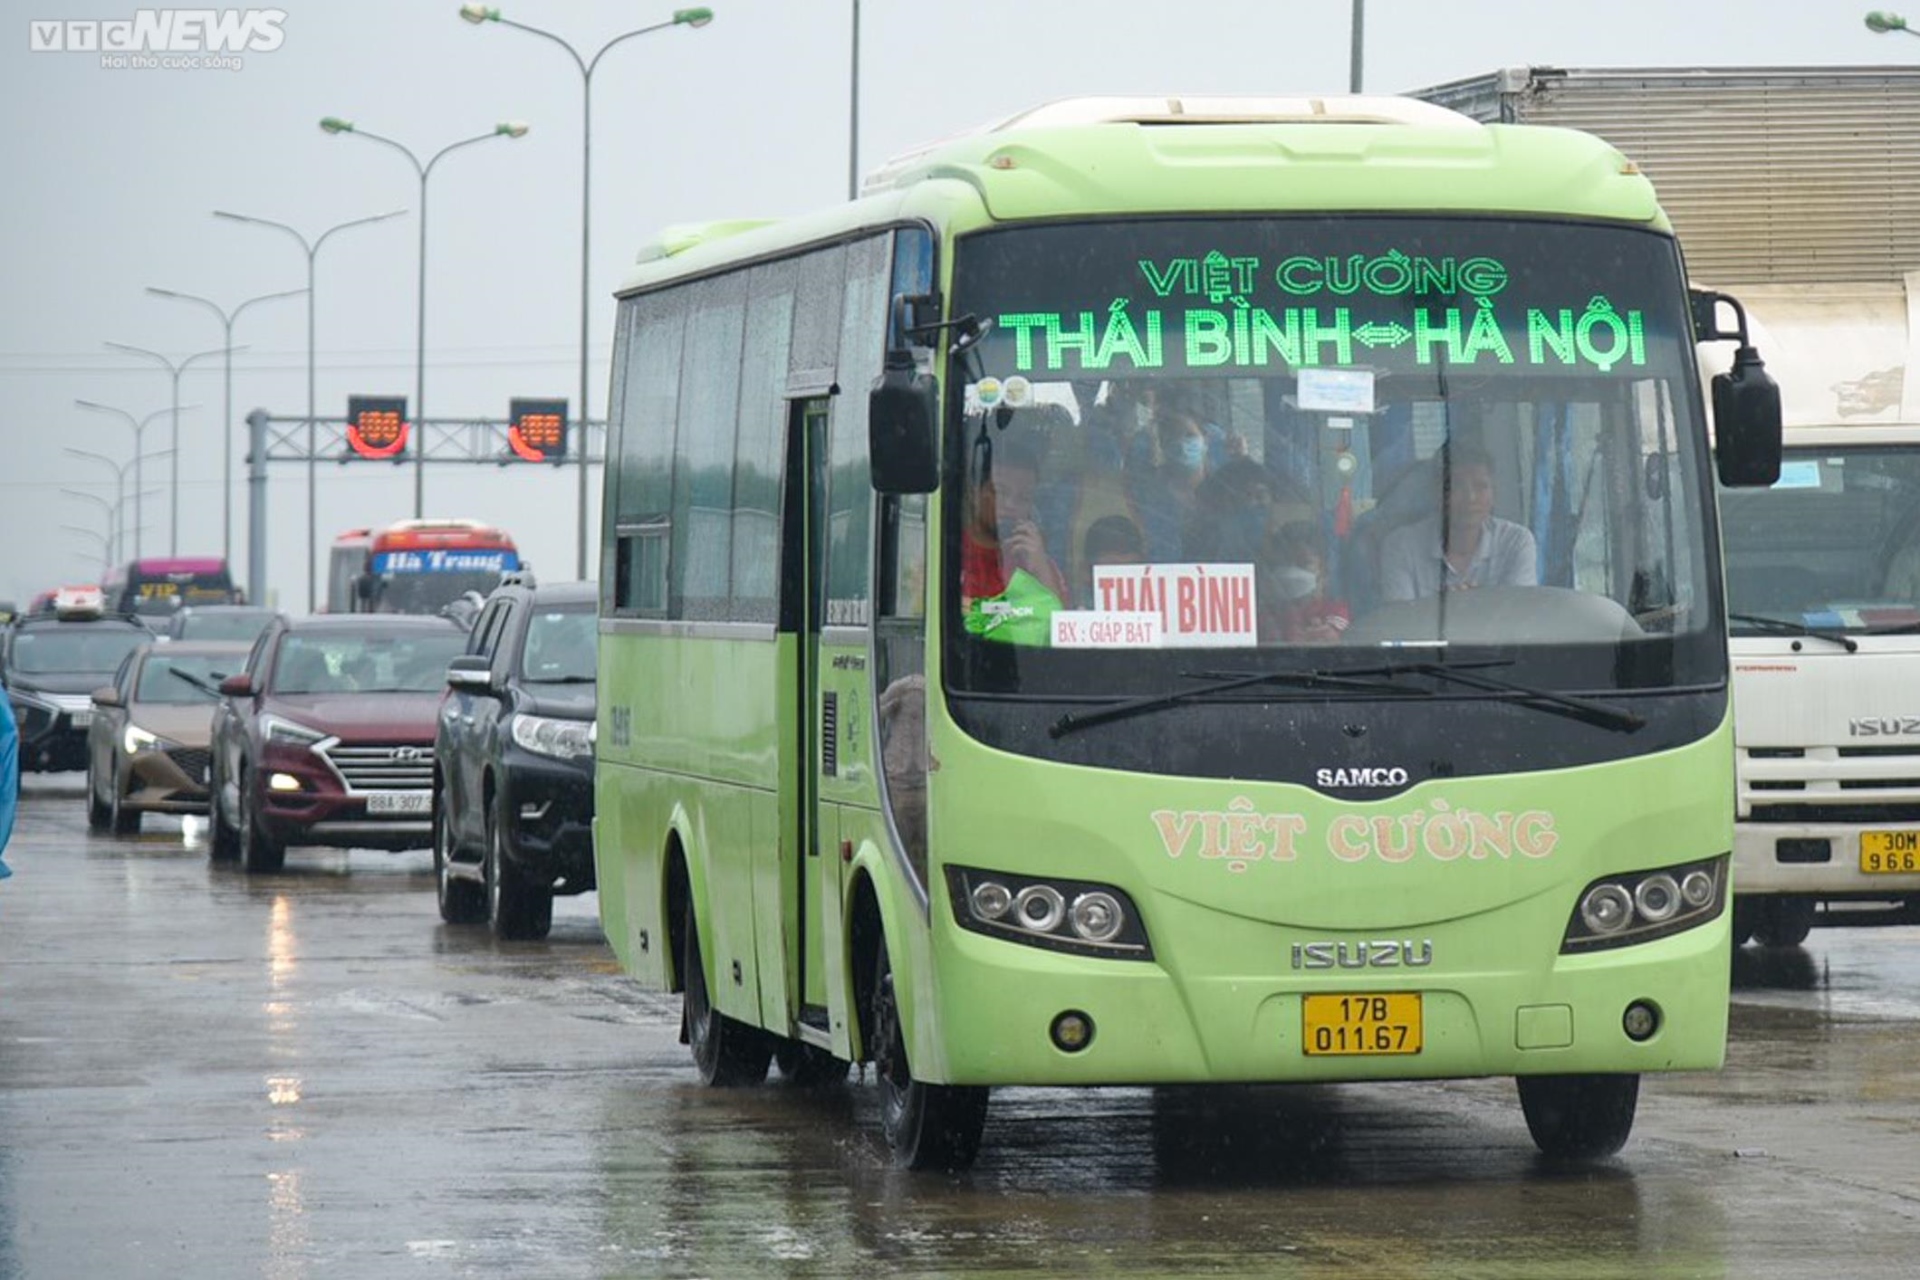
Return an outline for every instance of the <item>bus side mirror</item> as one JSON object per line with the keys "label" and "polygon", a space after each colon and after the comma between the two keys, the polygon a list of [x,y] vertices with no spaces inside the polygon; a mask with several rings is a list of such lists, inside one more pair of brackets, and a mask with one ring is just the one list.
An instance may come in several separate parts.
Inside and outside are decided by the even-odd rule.
{"label": "bus side mirror", "polygon": [[1744,345],[1737,349],[1731,372],[1713,376],[1711,388],[1715,426],[1715,463],[1720,484],[1729,487],[1766,487],[1779,480],[1782,455],[1782,413],[1779,387],[1766,372],[1761,358],[1753,347]]}
{"label": "bus side mirror", "polygon": [[363,573],[355,576],[353,583],[355,596],[362,601],[370,601],[374,599],[377,587],[376,580],[371,574]]}
{"label": "bus side mirror", "polygon": [[889,352],[885,369],[872,386],[869,397],[869,452],[872,486],[879,494],[896,495],[931,493],[938,488],[940,475],[938,440],[938,394],[936,380],[929,374],[918,372],[909,352],[900,350]]}

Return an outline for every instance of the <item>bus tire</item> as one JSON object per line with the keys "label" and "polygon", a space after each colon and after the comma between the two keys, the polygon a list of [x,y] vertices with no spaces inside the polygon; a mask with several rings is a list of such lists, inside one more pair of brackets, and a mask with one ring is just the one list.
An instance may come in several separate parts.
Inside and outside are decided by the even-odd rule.
{"label": "bus tire", "polygon": [[798,1040],[782,1038],[774,1049],[774,1059],[785,1082],[794,1087],[806,1089],[828,1088],[844,1082],[852,1065],[813,1045]]}
{"label": "bus tire", "polygon": [[1589,1074],[1554,1076],[1521,1076],[1516,1079],[1524,1116],[1533,1141],[1544,1154],[1558,1159],[1586,1160],[1609,1156],[1622,1149],[1630,1135],[1636,1114],[1639,1079],[1638,1074]]}
{"label": "bus tire", "polygon": [[972,1166],[978,1155],[990,1092],[985,1087],[933,1085],[912,1077],[888,953],[883,938],[878,949],[871,1024],[874,1032],[872,1048],[881,1097],[881,1130],[897,1167],[914,1170],[962,1171]]}
{"label": "bus tire", "polygon": [[446,798],[443,790],[435,793],[433,808],[433,858],[436,883],[438,909],[443,922],[450,924],[472,924],[484,919],[486,911],[485,887],[470,880],[455,878],[451,872],[454,851],[451,844],[450,821],[446,808]]}
{"label": "bus tire", "polygon": [[1772,948],[1798,947],[1809,935],[1815,917],[1815,904],[1811,898],[1798,895],[1778,895],[1766,900],[1764,907],[1755,924],[1754,935],[1762,945]]}
{"label": "bus tire", "polygon": [[681,961],[684,978],[683,1017],[694,1061],[703,1082],[713,1087],[735,1087],[757,1085],[765,1080],[772,1057],[771,1038],[763,1031],[723,1015],[713,1007],[701,956],[695,909],[690,897],[685,908],[685,953]]}

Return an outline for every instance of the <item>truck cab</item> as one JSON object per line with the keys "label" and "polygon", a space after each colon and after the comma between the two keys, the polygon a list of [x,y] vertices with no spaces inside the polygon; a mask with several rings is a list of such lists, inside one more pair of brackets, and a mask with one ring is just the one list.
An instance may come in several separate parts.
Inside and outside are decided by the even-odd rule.
{"label": "truck cab", "polygon": [[1734,866],[1735,935],[1773,946],[1796,946],[1815,923],[1903,923],[1920,919],[1920,388],[1911,371],[1908,318],[1920,272],[1899,283],[1740,287],[1783,393],[1786,427],[1780,480],[1770,488],[1721,492],[1738,757],[1738,801]]}

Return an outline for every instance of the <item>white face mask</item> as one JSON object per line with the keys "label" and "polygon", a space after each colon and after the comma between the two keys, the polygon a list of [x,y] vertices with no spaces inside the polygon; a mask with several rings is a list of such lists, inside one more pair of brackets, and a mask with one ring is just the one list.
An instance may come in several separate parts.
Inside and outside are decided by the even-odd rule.
{"label": "white face mask", "polygon": [[1319,576],[1312,570],[1298,566],[1288,566],[1280,569],[1275,574],[1276,584],[1284,596],[1289,599],[1296,599],[1313,594],[1319,587]]}

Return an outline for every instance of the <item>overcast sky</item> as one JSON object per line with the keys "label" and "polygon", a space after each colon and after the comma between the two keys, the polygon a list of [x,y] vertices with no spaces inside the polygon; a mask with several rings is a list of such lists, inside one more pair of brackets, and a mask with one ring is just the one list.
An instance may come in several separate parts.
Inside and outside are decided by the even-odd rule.
{"label": "overcast sky", "polygon": [[[137,8],[120,0],[0,0],[9,19],[0,68],[8,125],[0,134],[0,170],[11,175],[0,209],[0,431],[0,598],[95,578],[101,547],[104,511],[62,488],[112,498],[113,472],[64,446],[131,459],[133,434],[122,420],[74,407],[86,398],[144,417],[169,406],[173,380],[157,363],[106,349],[109,340],[182,356],[220,347],[223,328],[210,310],[145,294],[148,285],[208,296],[223,306],[306,283],[307,256],[288,235],[213,218],[216,207],[292,224],[311,236],[349,219],[404,207],[410,215],[335,235],[317,255],[317,411],[338,417],[351,393],[413,395],[419,181],[402,155],[364,139],[322,133],[319,118],[341,115],[427,155],[508,119],[531,123],[530,135],[463,148],[434,169],[428,194],[427,415],[504,416],[510,396],[577,397],[582,77],[563,49],[520,30],[461,22],[457,0],[280,0],[279,47],[241,55],[241,68],[105,67],[100,53],[34,50],[35,20],[132,19]],[[613,288],[637,247],[670,223],[805,212],[847,197],[851,0],[715,0],[711,26],[654,32],[612,50],[594,74],[592,413],[604,413]],[[907,148],[1057,97],[1094,93],[1327,93],[1348,87],[1350,5],[1344,0],[861,0],[859,160],[863,169]],[[1522,0],[1373,0],[1366,7],[1365,89],[1392,93],[1526,63],[1575,67],[1912,64],[1920,39],[1867,32],[1859,5],[1768,0],[1617,0],[1601,7]],[[544,578],[573,576],[577,525],[574,471],[438,466],[426,470],[426,511],[507,525]],[[215,356],[183,373],[179,453],[179,553],[218,554],[222,535],[222,362]],[[306,303],[298,298],[253,306],[235,325],[235,419],[256,406],[294,418],[306,403]],[[321,549],[336,532],[412,514],[412,470],[365,464],[319,468],[316,521]],[[503,15],[559,34],[589,56],[614,35],[668,18],[672,4],[605,0],[504,0]],[[305,608],[308,558],[305,467],[277,463],[270,474],[268,584],[282,607]],[[170,458],[146,462],[145,553],[168,551]],[[244,427],[235,426],[233,510],[235,575],[245,576]],[[149,454],[172,443],[164,413],[143,434]]]}

